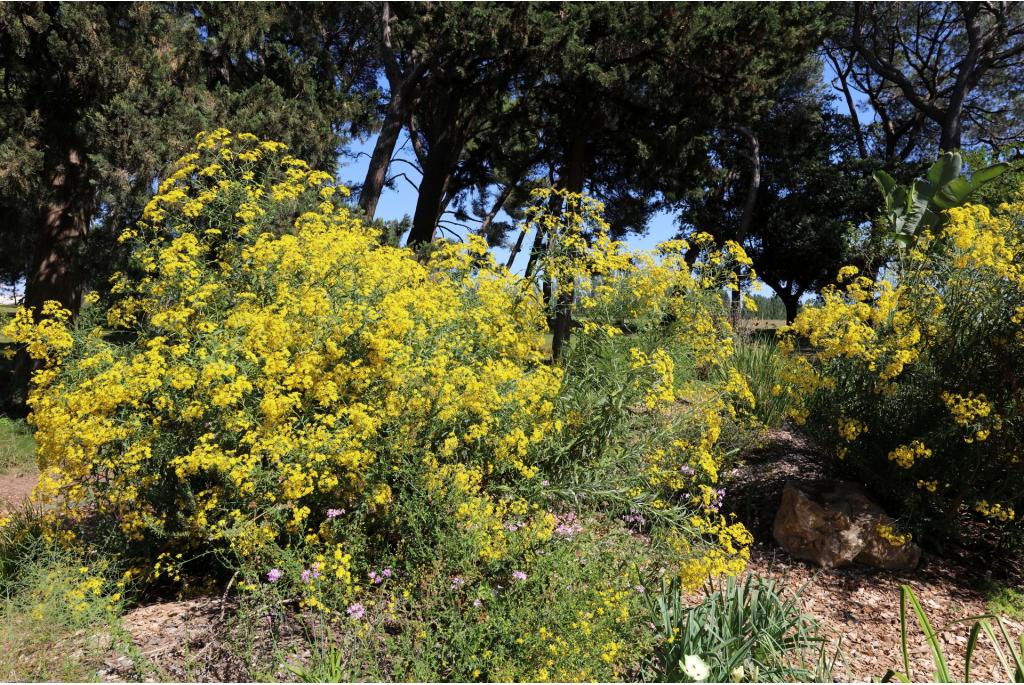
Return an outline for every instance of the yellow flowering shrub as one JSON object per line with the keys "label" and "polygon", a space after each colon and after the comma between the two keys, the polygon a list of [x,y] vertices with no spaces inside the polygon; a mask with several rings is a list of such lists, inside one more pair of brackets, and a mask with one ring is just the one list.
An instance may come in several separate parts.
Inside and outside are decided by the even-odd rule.
{"label": "yellow flowering shrub", "polygon": [[[708,236],[698,236],[699,263],[686,263],[687,244],[676,240],[649,254],[632,254],[608,238],[599,203],[569,193],[556,219],[544,214],[549,196],[539,195],[532,227],[558,236],[528,279],[497,266],[481,239],[437,246],[426,259],[386,244],[348,208],[346,189],[294,157],[279,143],[219,130],[197,136],[195,150],[179,160],[135,224],[120,235],[131,266],[115,276],[103,307],[90,307],[76,323],[56,306],[16,315],[4,331],[41,362],[29,401],[42,474],[35,498],[45,508],[49,534],[67,543],[99,529],[140,581],[180,580],[194,564],[218,564],[243,571],[236,586],[246,591],[273,585],[308,606],[361,616],[391,574],[409,579],[439,563],[472,566],[498,574],[518,565],[525,574],[547,545],[565,544],[563,509],[588,501],[627,525],[646,527],[677,572],[695,586],[712,574],[742,570],[750,534],[718,513],[723,492],[715,488],[724,459],[719,443],[723,421],[742,420],[754,401],[744,378],[729,367],[732,334],[723,312],[721,288],[739,284],[732,270],[750,261],[736,244],[716,248]],[[543,343],[548,314],[541,280],[573,293],[577,331],[564,365],[553,365]],[[578,469],[611,474],[616,492],[592,497],[566,491]],[[625,653],[610,628],[602,647],[608,675],[620,672]],[[583,360],[592,353],[617,367],[614,374],[597,374]]]}
{"label": "yellow flowering shrub", "polygon": [[[255,568],[276,566],[281,549],[302,549],[304,563],[358,591],[363,549],[400,542],[403,496],[431,497],[451,508],[439,517],[471,538],[482,558],[498,559],[550,536],[550,524],[520,497],[498,488],[536,477],[532,453],[552,427],[561,371],[547,364],[538,344],[545,322],[536,298],[521,282],[492,264],[481,241],[439,249],[429,263],[419,263],[408,250],[387,247],[343,204],[347,191],[269,141],[217,131],[198,136],[196,152],[184,157],[147,206],[141,221],[120,236],[131,248],[134,272],[116,276],[106,320],[84,320],[68,328],[66,314],[48,305],[38,325],[29,311],[18,314],[5,331],[46,365],[37,375],[30,403],[43,472],[36,496],[66,536],[98,516],[115,524],[132,554],[151,560],[164,553],[196,555],[216,548]],[[513,534],[503,528],[509,515],[531,521]]]}
{"label": "yellow flowering shrub", "polygon": [[938,535],[964,530],[963,517],[973,517],[984,527],[1011,533],[1019,531],[1013,512],[1024,496],[1016,485],[1024,475],[1021,459],[1024,440],[1024,314],[1024,204],[1004,204],[995,209],[975,204],[951,209],[939,235],[925,234],[876,280],[858,276],[856,267],[842,269],[837,284],[824,290],[821,305],[806,307],[785,334],[785,343],[793,351],[801,340],[811,348],[811,355],[800,355],[786,391],[795,398],[794,419],[807,425],[836,457],[838,469],[861,479],[909,517],[914,527]]}

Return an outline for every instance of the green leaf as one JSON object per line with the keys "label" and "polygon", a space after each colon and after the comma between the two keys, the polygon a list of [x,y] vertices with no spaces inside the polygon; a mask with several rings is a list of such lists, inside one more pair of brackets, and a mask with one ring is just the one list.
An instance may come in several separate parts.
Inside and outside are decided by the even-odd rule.
{"label": "green leaf", "polygon": [[883,195],[888,199],[888,196],[891,195],[897,184],[896,180],[889,174],[883,170],[877,170],[873,175],[874,179],[879,186]]}
{"label": "green leaf", "polygon": [[964,682],[970,682],[970,672],[973,655],[975,649],[981,632],[982,622],[978,621],[973,626],[970,633],[966,649],[964,673]]}
{"label": "green leaf", "polygon": [[927,179],[934,188],[940,188],[959,176],[960,176],[962,168],[962,159],[959,153],[943,153],[939,158],[929,169],[927,173]]}
{"label": "green leaf", "polygon": [[[932,626],[916,596],[908,585],[902,585],[901,590],[901,611],[905,610],[904,598],[910,602],[932,652],[934,662],[936,669],[935,677],[937,682],[944,683],[951,682],[947,663],[938,635]],[[904,640],[904,659],[909,662],[909,656],[906,651],[906,644]],[[901,621],[906,621],[901,616]]]}
{"label": "green leaf", "polygon": [[962,177],[958,177],[941,187],[932,199],[932,203],[940,209],[945,210],[955,207],[960,206],[977,187]]}
{"label": "green leaf", "polygon": [[972,175],[972,182],[976,188],[993,180],[1009,169],[1009,164],[1005,163],[1000,163],[975,171]]}
{"label": "green leaf", "polygon": [[913,238],[909,235],[904,233],[893,233],[892,237],[899,245],[905,249],[909,249],[913,242]]}

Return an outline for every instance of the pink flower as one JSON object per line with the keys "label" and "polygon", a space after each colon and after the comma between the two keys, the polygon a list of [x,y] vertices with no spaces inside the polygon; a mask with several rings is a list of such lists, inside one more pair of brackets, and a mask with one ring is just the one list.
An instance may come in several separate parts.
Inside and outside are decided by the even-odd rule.
{"label": "pink flower", "polygon": [[451,590],[457,590],[463,587],[466,581],[460,577],[456,576],[451,578]]}
{"label": "pink flower", "polygon": [[276,583],[283,575],[283,571],[276,568],[272,568],[267,574],[267,580],[272,583]]}
{"label": "pink flower", "polygon": [[363,618],[365,611],[365,607],[360,603],[354,603],[347,608],[347,614],[354,619],[358,620]]}
{"label": "pink flower", "polygon": [[516,580],[522,582],[527,579],[527,575],[525,572],[517,570],[512,573],[512,577]]}
{"label": "pink flower", "polygon": [[326,510],[326,515],[328,519],[333,519],[341,516],[345,513],[345,509],[331,508]]}

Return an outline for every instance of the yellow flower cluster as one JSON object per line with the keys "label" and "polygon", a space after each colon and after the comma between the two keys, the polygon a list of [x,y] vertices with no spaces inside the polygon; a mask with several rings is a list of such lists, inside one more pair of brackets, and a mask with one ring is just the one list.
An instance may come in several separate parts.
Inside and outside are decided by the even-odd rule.
{"label": "yellow flower cluster", "polygon": [[846,417],[839,417],[838,422],[838,432],[841,437],[848,442],[852,442],[868,431],[868,427],[863,423],[857,420]]}
{"label": "yellow flower cluster", "polygon": [[[536,281],[515,276],[495,263],[482,239],[440,246],[424,261],[405,249],[389,247],[344,204],[348,193],[327,175],[286,154],[284,145],[222,130],[198,135],[194,152],[183,157],[121,241],[131,253],[132,270],[112,279],[113,304],[102,317],[71,328],[65,311],[48,304],[37,322],[32,312],[20,312],[5,331],[42,362],[30,400],[42,474],[35,498],[46,507],[52,531],[68,540],[84,520],[111,522],[145,577],[179,577],[182,560],[214,550],[300,588],[303,605],[316,608],[356,595],[375,552],[394,550],[421,513],[405,506],[415,497],[429,503],[430,519],[453,529],[484,565],[524,555],[552,538],[557,519],[527,496],[539,488],[538,452],[572,427],[555,413],[564,373],[541,347],[548,312]],[[554,243],[537,266],[536,278],[575,292],[578,318],[597,337],[614,338],[624,324],[653,327],[672,320],[673,344],[684,347],[701,375],[727,364],[733,333],[720,313],[722,286],[739,286],[731,270],[751,262],[735,243],[716,250],[707,235],[693,238],[702,255],[696,266],[685,262],[686,242],[675,241],[650,254],[631,254],[608,236],[598,202],[564,192],[561,212],[533,211],[529,220]],[[732,369],[708,398],[688,405],[698,430],[649,462],[645,497],[664,508],[663,491],[692,491],[693,528],[702,540],[675,539],[685,576],[698,585],[710,574],[739,572],[746,562],[749,532],[718,517],[715,490],[721,456],[717,447],[723,416],[754,402],[746,380]],[[635,350],[631,371],[649,414],[662,411],[677,398],[676,366],[666,348]],[[602,653],[618,660],[611,636]],[[262,578],[247,577],[239,586],[253,588]]]}
{"label": "yellow flower cluster", "polygon": [[912,540],[912,535],[908,533],[899,534],[892,525],[879,523],[876,528],[876,532],[891,545],[895,547],[901,547],[908,543]]}
{"label": "yellow flower cluster", "polygon": [[[724,524],[717,515],[719,494],[708,484],[716,484],[722,457],[718,443],[724,417],[736,419],[754,408],[755,400],[745,377],[729,365],[733,350],[733,331],[723,310],[722,290],[740,288],[740,272],[746,280],[755,278],[750,259],[735,241],[718,247],[710,234],[697,233],[688,240],[661,242],[654,251],[629,252],[624,244],[609,239],[601,204],[588,197],[559,190],[542,189],[534,192],[535,206],[528,211],[523,231],[539,231],[546,236],[548,249],[535,265],[538,278],[551,284],[553,307],[567,292],[574,304],[573,319],[581,324],[582,336],[611,343],[628,330],[637,340],[649,334],[658,342],[648,348],[628,347],[633,382],[643,393],[639,404],[649,411],[671,413],[677,422],[690,427],[684,434],[652,448],[643,465],[644,482],[633,487],[628,494],[655,509],[666,509],[668,500],[686,496],[688,504],[702,512],[691,532],[713,543],[709,546],[696,544],[678,545],[670,541],[682,559],[681,571],[690,585],[702,583],[710,575],[742,571],[749,533],[739,524]],[[682,357],[701,381],[679,385],[674,358]],[[698,256],[691,262],[686,258],[692,247]]]}
{"label": "yellow flower cluster", "polygon": [[681,584],[684,589],[693,590],[700,588],[707,580],[721,575],[736,576],[743,573],[749,560],[749,547],[753,540],[752,534],[739,522],[729,522],[723,517],[694,517],[690,522],[697,530],[714,537],[718,545],[695,555],[691,553],[690,543],[681,535],[674,537],[675,549],[684,559],[680,571]]}
{"label": "yellow flower cluster", "polygon": [[975,397],[973,391],[966,396],[945,392],[942,397],[954,419],[960,426],[967,426],[977,419],[989,416],[992,412],[992,406],[983,393]]}
{"label": "yellow flower cluster", "polygon": [[922,442],[915,440],[908,445],[901,445],[889,452],[888,459],[895,462],[900,468],[909,469],[914,465],[916,459],[924,459],[932,456],[932,451],[925,446]]}
{"label": "yellow flower cluster", "polygon": [[1015,513],[1014,508],[997,503],[990,504],[987,500],[981,500],[975,504],[975,510],[987,518],[1004,522],[1015,520]]}

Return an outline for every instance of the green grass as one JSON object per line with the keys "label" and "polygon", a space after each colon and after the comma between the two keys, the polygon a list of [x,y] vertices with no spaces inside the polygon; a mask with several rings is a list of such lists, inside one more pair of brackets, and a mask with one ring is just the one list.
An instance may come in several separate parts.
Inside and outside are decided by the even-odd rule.
{"label": "green grass", "polygon": [[17,420],[5,417],[0,417],[0,475],[12,471],[19,474],[30,473],[36,469],[34,456],[35,444],[30,428],[21,420]]}
{"label": "green grass", "polygon": [[990,582],[982,589],[988,611],[993,614],[1016,620],[1024,620],[1024,591],[998,582]]}
{"label": "green grass", "polygon": [[[16,309],[16,307],[8,305],[0,305],[0,329],[6,323],[8,316],[12,315]],[[0,333],[0,346],[11,342],[10,338],[7,337]]]}
{"label": "green grass", "polygon": [[[662,638],[655,679],[660,682],[690,682],[702,680],[715,682],[829,682],[839,653],[820,632],[817,620],[803,612],[799,595],[786,590],[772,580],[749,575],[743,577],[729,577],[709,584],[703,602],[690,607],[676,580],[663,583],[660,591],[650,591],[646,594],[651,618]],[[694,656],[698,657],[703,674],[687,667]]]}
{"label": "green grass", "polygon": [[755,414],[767,427],[779,427],[785,422],[790,403],[789,399],[784,393],[778,392],[782,385],[781,380],[787,361],[785,357],[778,349],[775,341],[748,340],[741,338],[735,345],[734,362],[736,367],[747,379],[756,400]]}
{"label": "green grass", "polygon": [[13,513],[13,518],[0,527],[0,675],[0,681],[97,681],[99,670],[112,650],[126,651],[129,643],[118,619],[123,606],[119,587],[110,580],[107,565],[96,559],[87,559],[72,551],[45,540],[37,512],[25,509]]}

